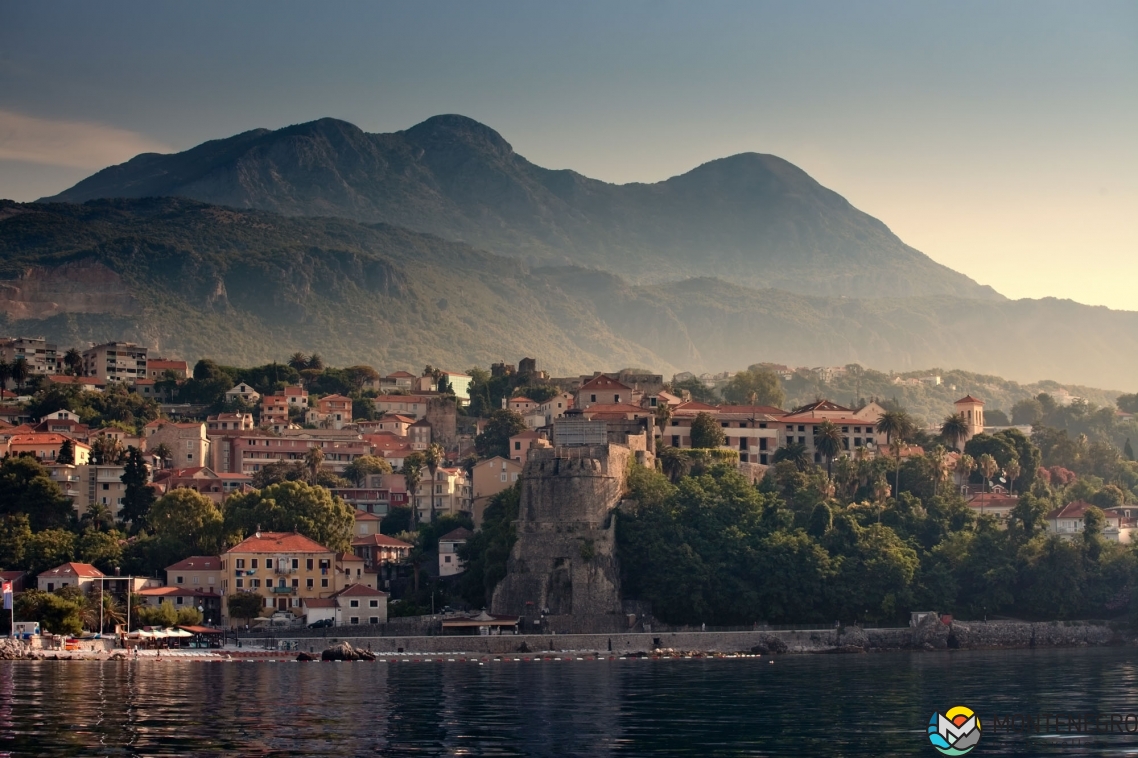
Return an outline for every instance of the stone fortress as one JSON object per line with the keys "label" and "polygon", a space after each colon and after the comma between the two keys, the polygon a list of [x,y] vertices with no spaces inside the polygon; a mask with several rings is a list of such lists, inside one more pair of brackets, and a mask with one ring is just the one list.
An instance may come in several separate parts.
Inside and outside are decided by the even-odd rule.
{"label": "stone fortress", "polygon": [[522,473],[517,539],[509,558],[507,574],[493,593],[491,613],[522,617],[523,632],[602,633],[628,628],[622,609],[619,563],[616,555],[615,512],[623,496],[630,463],[654,466],[651,431],[615,430],[602,423],[573,419],[555,424],[553,447],[532,449]]}

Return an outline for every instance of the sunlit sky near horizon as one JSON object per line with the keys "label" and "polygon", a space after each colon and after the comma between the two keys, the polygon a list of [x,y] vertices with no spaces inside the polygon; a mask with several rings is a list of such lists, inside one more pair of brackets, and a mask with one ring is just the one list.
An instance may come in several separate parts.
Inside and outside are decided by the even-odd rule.
{"label": "sunlit sky near horizon", "polygon": [[776,154],[798,165],[932,258],[1012,297],[1056,297],[1138,311],[1138,2],[955,2],[929,3],[603,2],[230,3],[0,2],[0,197],[26,201],[61,191],[96,170],[146,151],[175,151],[256,127],[275,128],[331,115],[376,133],[403,129],[438,113],[461,113],[490,125],[532,162],[614,182],[659,181],[718,157],[748,151]]}

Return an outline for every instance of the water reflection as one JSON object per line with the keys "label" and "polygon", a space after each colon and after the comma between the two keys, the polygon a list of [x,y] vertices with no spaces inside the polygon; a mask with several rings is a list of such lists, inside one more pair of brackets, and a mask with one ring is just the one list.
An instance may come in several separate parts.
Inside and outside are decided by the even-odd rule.
{"label": "water reflection", "polygon": [[[0,662],[0,754],[57,756],[84,755],[483,755],[677,756],[712,755],[924,755],[924,725],[932,711],[963,703],[979,712],[1134,711],[1138,702],[1138,669],[1130,650],[1067,650],[938,654],[786,657],[759,661],[621,661],[326,664],[198,663],[180,661],[70,662]],[[986,734],[981,743],[984,755],[1103,755],[1138,749],[1138,739],[1119,735],[1076,740]]]}

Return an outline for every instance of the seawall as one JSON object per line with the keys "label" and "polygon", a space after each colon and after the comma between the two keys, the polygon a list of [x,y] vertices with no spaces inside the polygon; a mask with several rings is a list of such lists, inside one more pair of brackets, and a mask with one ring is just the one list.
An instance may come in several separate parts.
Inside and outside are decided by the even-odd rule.
{"label": "seawall", "polygon": [[[345,641],[358,648],[387,653],[457,653],[493,655],[522,652],[592,651],[619,654],[649,654],[659,651],[716,653],[758,652],[767,653],[849,653],[908,650],[1029,648],[1034,647],[1079,647],[1133,644],[1134,640],[1105,625],[1077,622],[993,622],[943,625],[939,621],[914,628],[878,629],[846,628],[842,630],[789,631],[673,632],[604,634],[508,635],[474,636],[336,637],[330,629],[327,637],[290,638],[286,641],[296,647],[292,650],[318,653],[332,644]],[[256,651],[261,640],[247,640],[246,648]]]}

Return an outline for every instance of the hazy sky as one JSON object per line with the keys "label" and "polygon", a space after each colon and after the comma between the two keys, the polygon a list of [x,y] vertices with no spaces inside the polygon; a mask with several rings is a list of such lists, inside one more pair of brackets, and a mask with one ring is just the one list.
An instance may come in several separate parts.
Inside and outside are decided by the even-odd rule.
{"label": "hazy sky", "polygon": [[892,228],[907,243],[1011,297],[1055,296],[1138,311],[1138,2],[813,2],[520,2],[214,3],[0,2],[0,196],[28,201],[61,190],[97,169],[144,151],[178,150],[254,127],[275,128],[324,116],[340,117],[372,132],[404,129],[436,113],[462,113],[495,127],[520,153],[541,166],[574,170],[612,182],[659,181],[711,159],[749,150],[785,157]]}

